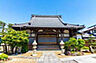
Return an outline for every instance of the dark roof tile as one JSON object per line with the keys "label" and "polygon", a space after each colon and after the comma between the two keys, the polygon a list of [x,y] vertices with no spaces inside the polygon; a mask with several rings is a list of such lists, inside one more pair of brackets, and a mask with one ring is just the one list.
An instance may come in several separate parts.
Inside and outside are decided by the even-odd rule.
{"label": "dark roof tile", "polygon": [[[30,21],[30,22],[22,24],[16,24],[11,27],[25,27],[23,26],[30,27],[45,27],[49,28],[47,27],[52,28],[84,28],[84,26],[71,24],[65,23],[64,22],[61,17],[60,15],[54,16],[56,15],[52,16],[49,15],[48,17],[48,15],[46,16],[47,15],[32,15],[32,17]],[[30,23],[30,24],[29,25],[29,23]]]}

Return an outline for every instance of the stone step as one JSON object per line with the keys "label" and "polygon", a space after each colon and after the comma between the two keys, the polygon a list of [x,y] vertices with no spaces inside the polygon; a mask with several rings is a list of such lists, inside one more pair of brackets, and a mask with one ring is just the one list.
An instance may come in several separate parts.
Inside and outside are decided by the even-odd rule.
{"label": "stone step", "polygon": [[37,49],[40,50],[60,50],[59,45],[38,45]]}

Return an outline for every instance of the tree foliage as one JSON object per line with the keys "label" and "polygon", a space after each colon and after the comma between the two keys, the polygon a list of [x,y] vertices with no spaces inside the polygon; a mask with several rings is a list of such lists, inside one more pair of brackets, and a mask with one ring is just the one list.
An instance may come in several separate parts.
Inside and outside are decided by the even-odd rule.
{"label": "tree foliage", "polygon": [[8,26],[8,28],[12,28],[12,25],[14,24],[9,23]]}
{"label": "tree foliage", "polygon": [[65,49],[72,51],[80,51],[80,49],[84,47],[85,43],[86,42],[82,39],[78,39],[78,40],[74,38],[70,38],[69,41],[65,42]]}
{"label": "tree foliage", "polygon": [[78,39],[78,50],[79,50],[85,46],[85,41],[82,39]]}
{"label": "tree foliage", "polygon": [[2,21],[0,21],[0,26],[2,26],[2,35],[4,35],[4,29],[6,28],[4,28],[6,24],[7,23],[5,23]]}
{"label": "tree foliage", "polygon": [[3,60],[8,59],[8,55],[3,53],[1,54],[0,55],[0,60]]}
{"label": "tree foliage", "polygon": [[[11,47],[12,52],[14,51],[12,50],[16,47],[17,50],[19,48],[17,47],[22,47],[23,48],[28,46],[28,41],[29,43],[28,39],[28,35],[29,36],[26,31],[16,31],[12,29],[9,29],[7,33],[5,34],[7,35],[3,35],[5,36],[0,39],[2,39],[2,43],[4,43],[10,45]],[[28,50],[24,51],[25,52]]]}
{"label": "tree foliage", "polygon": [[92,40],[96,39],[96,37],[92,37],[93,35],[94,34],[90,34],[90,36],[87,41],[88,43],[89,51],[92,53],[94,53],[94,49],[92,49],[96,47],[96,42]]}

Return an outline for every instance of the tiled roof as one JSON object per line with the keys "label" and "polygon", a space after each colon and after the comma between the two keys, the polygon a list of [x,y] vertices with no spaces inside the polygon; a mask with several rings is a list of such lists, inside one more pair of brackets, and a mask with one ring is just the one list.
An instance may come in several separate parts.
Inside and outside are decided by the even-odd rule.
{"label": "tiled roof", "polygon": [[96,26],[94,27],[90,27],[84,30],[82,33],[84,33],[94,30],[96,30]]}
{"label": "tiled roof", "polygon": [[48,16],[44,15],[43,16],[41,15],[32,15],[32,17],[30,21],[28,23],[18,24],[13,25],[12,27],[41,27],[54,28],[82,28],[80,29],[84,28],[84,25],[77,25],[65,23],[64,22],[61,17],[60,15],[54,16],[48,15],[50,16],[46,15]]}

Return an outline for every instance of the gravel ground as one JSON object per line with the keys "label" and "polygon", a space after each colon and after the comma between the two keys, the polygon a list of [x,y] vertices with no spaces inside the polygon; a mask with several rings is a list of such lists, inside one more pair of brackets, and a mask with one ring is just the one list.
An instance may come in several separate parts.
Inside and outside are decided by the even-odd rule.
{"label": "gravel ground", "polygon": [[30,56],[32,55],[32,51],[22,54],[14,55],[8,57],[13,59],[11,60],[9,60],[1,63],[37,63],[37,61],[42,54],[41,52],[37,52],[37,56],[33,57],[34,56]]}
{"label": "gravel ground", "polygon": [[36,61],[32,59],[28,59],[20,58],[14,58],[11,60],[3,62],[6,63],[36,63]]}

